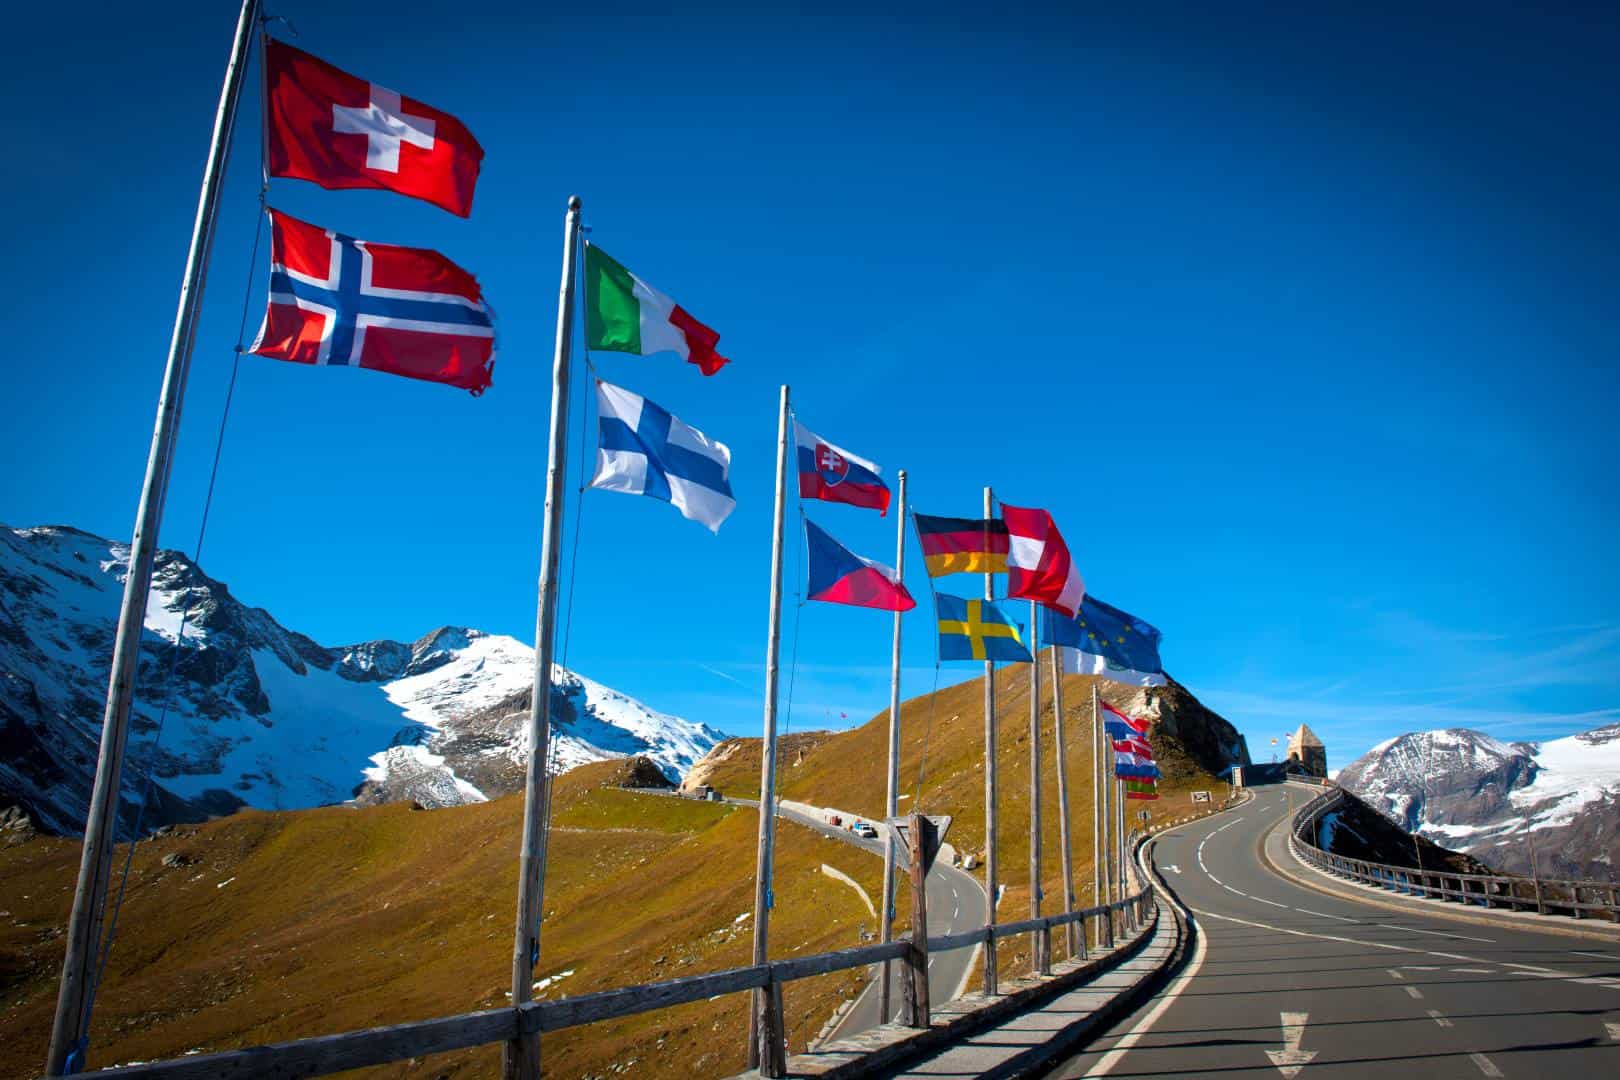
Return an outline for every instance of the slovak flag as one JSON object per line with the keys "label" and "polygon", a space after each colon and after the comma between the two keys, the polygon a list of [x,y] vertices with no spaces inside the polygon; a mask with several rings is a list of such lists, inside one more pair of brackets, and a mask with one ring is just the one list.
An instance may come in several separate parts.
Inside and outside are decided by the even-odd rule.
{"label": "slovak flag", "polygon": [[894,570],[882,564],[858,556],[846,549],[822,529],[806,518],[805,522],[808,556],[808,574],[807,599],[900,612],[910,610],[917,605]]}
{"label": "slovak flag", "polygon": [[303,364],[361,367],[454,386],[479,394],[490,385],[496,339],[491,315],[475,277],[435,251],[360,241],[269,209],[272,231],[270,283],[266,315],[250,353]]}
{"label": "slovak flag", "polygon": [[890,491],[880,478],[878,466],[820,438],[794,419],[800,497],[877,509],[885,516],[891,500]]}
{"label": "slovak flag", "polygon": [[484,151],[464,125],[453,116],[344,71],[283,42],[266,39],[265,52],[268,171],[271,176],[306,180],[328,189],[380,188],[429,202],[462,217],[469,216]]}

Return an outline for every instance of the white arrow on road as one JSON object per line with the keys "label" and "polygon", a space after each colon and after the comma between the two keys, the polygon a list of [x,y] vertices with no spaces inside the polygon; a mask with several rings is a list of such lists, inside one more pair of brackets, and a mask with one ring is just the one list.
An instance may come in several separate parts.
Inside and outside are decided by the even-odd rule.
{"label": "white arrow on road", "polygon": [[1316,1052],[1300,1049],[1308,1019],[1308,1013],[1282,1012],[1280,1016],[1283,1035],[1283,1050],[1265,1050],[1268,1057],[1284,1078],[1293,1078],[1316,1056]]}

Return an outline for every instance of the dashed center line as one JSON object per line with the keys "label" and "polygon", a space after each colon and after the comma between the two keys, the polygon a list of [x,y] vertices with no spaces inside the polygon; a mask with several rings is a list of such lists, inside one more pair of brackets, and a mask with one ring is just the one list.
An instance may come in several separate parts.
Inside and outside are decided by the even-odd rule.
{"label": "dashed center line", "polygon": [[1431,1009],[1427,1010],[1428,1014],[1440,1028],[1452,1028],[1453,1024],[1451,1020],[1443,1015],[1440,1011]]}
{"label": "dashed center line", "polygon": [[1298,908],[1293,909],[1301,913],[1348,923],[1357,923],[1356,919],[1319,912],[1311,909]]}
{"label": "dashed center line", "polygon": [[1414,999],[1421,1000],[1424,996],[1419,988],[1407,984],[1404,988],[1408,995]]}
{"label": "dashed center line", "polygon": [[1575,951],[1572,950],[1572,955],[1587,957],[1597,959],[1612,961],[1620,961],[1620,957],[1589,952]]}
{"label": "dashed center line", "polygon": [[1493,1078],[1501,1078],[1503,1074],[1486,1055],[1479,1053],[1472,1053],[1469,1057],[1485,1076]]}
{"label": "dashed center line", "polygon": [[1393,969],[1386,969],[1391,977],[1397,980],[1404,981],[1406,977],[1400,970],[1391,968]]}
{"label": "dashed center line", "polygon": [[1408,932],[1477,942],[1495,944],[1495,939],[1487,939],[1465,935],[1438,932],[1409,927],[1399,926],[1391,924],[1375,924],[1381,927]]}

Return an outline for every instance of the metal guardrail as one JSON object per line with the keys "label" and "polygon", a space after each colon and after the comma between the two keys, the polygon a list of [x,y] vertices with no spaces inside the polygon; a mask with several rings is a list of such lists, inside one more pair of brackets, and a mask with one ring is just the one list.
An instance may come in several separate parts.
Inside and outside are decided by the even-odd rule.
{"label": "metal guardrail", "polygon": [[1400,893],[1487,908],[1587,917],[1596,914],[1620,923],[1620,885],[1613,883],[1489,874],[1471,874],[1390,865],[1349,858],[1322,850],[1317,839],[1322,818],[1343,801],[1343,791],[1332,786],[1296,812],[1290,835],[1290,849],[1298,859],[1321,870],[1346,879]]}

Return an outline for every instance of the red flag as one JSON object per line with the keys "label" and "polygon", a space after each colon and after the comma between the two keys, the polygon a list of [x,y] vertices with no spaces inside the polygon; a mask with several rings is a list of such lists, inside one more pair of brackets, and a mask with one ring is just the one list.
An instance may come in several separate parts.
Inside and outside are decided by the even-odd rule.
{"label": "red flag", "polygon": [[1008,597],[1032,599],[1071,618],[1076,615],[1084,597],[1084,583],[1064,541],[1048,511],[1013,507],[1003,504],[1001,513],[1009,535],[1008,573]]}
{"label": "red flag", "polygon": [[303,364],[361,367],[456,386],[478,394],[490,385],[495,343],[492,317],[474,277],[436,251],[359,241],[269,209],[272,227],[271,273],[266,316],[251,353]]}
{"label": "red flag", "polygon": [[469,216],[483,154],[481,146],[456,117],[350,74],[283,42],[266,40],[268,167],[271,176],[308,180],[328,189],[379,188],[427,201],[463,217]]}

